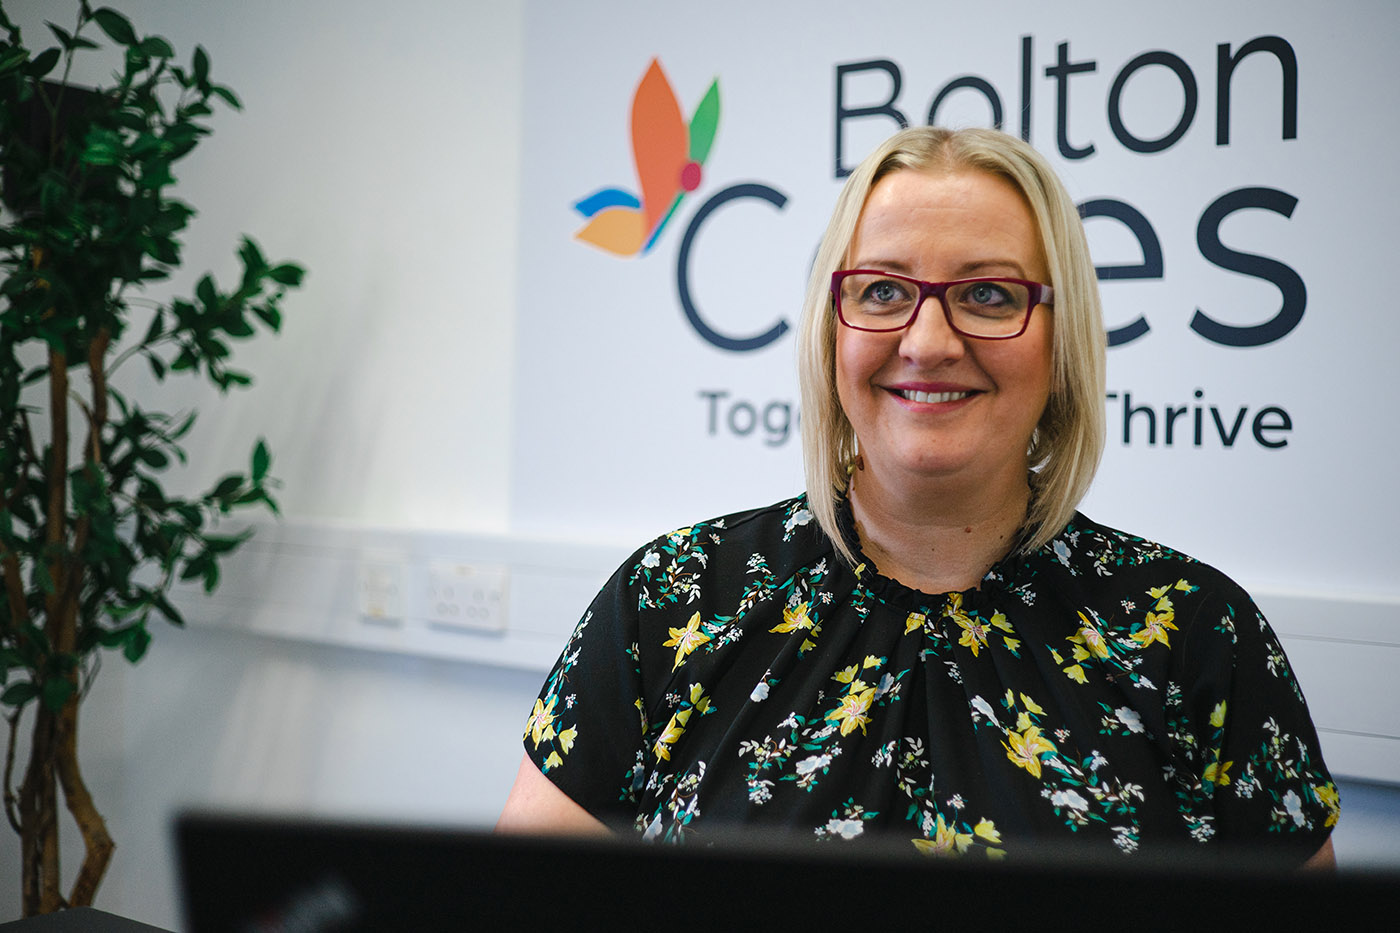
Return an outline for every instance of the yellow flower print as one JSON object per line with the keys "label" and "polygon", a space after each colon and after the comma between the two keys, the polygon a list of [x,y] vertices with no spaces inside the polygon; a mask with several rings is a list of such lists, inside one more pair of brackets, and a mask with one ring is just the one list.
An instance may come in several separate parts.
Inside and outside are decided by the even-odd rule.
{"label": "yellow flower print", "polygon": [[536,748],[546,737],[545,733],[549,732],[549,738],[553,737],[552,724],[555,718],[553,711],[558,697],[550,696],[547,704],[537,698],[526,726],[526,735],[531,738]]}
{"label": "yellow flower print", "polygon": [[1083,668],[1078,664],[1076,664],[1064,669],[1064,673],[1072,680],[1080,684],[1084,684],[1088,681]]}
{"label": "yellow flower print", "polygon": [[1075,636],[1070,637],[1070,641],[1082,646],[1094,657],[1101,659],[1109,658],[1111,652],[1103,635],[1085,614],[1081,610],[1078,614],[1082,625]]}
{"label": "yellow flower print", "polygon": [[684,723],[689,717],[691,710],[687,709],[673,715],[665,728],[654,744],[654,754],[658,760],[669,760],[671,747],[681,736],[685,732]]}
{"label": "yellow flower print", "polygon": [[1321,786],[1313,786],[1313,790],[1317,798],[1328,810],[1328,815],[1323,826],[1330,827],[1337,823],[1340,812],[1340,804],[1338,792],[1334,784],[1329,783]]}
{"label": "yellow flower print", "polygon": [[981,646],[986,646],[988,630],[986,625],[978,621],[972,619],[964,613],[958,613],[953,616],[954,621],[964,630],[959,640],[959,644],[969,648],[975,657],[977,657]]}
{"label": "yellow flower print", "polygon": [[859,727],[864,735],[866,724],[871,721],[868,713],[876,691],[876,687],[865,687],[861,681],[855,681],[836,709],[826,714],[825,719],[839,723],[841,736],[846,736]]}
{"label": "yellow flower print", "polygon": [[1219,786],[1224,786],[1230,784],[1230,778],[1227,771],[1233,764],[1232,760],[1222,764],[1216,761],[1208,765],[1205,769],[1202,776],[1203,781]]}
{"label": "yellow flower print", "polygon": [[872,655],[866,657],[862,663],[862,668],[867,669],[873,667],[877,667],[881,664],[883,659]]}
{"label": "yellow flower print", "polygon": [[915,847],[924,854],[940,856],[948,856],[964,853],[973,843],[973,834],[956,832],[955,828],[947,824],[942,815],[938,815],[936,819],[934,839],[913,839]]}
{"label": "yellow flower print", "polygon": [[561,749],[566,754],[570,753],[577,736],[577,729],[572,727],[558,733],[558,737]]}
{"label": "yellow flower print", "polygon": [[790,633],[797,630],[807,630],[813,628],[814,623],[809,613],[810,607],[809,603],[805,601],[795,606],[785,607],[783,611],[783,621],[769,630],[773,633]]}
{"label": "yellow flower print", "polygon": [[1009,744],[1003,743],[1009,759],[1018,766],[1023,768],[1037,778],[1041,777],[1041,763],[1039,757],[1040,753],[1057,751],[1055,745],[1041,734],[1039,728],[1033,725],[1018,733],[1012,732],[1008,733]]}
{"label": "yellow flower print", "polygon": [[708,710],[711,698],[703,694],[703,686],[699,682],[691,685],[689,692],[689,699],[694,709],[703,714]]}
{"label": "yellow flower print", "polygon": [[904,634],[909,634],[922,628],[928,619],[925,614],[917,612],[910,612],[906,618],[905,625]]}
{"label": "yellow flower print", "polygon": [[557,752],[551,752],[544,762],[544,771],[550,770],[563,764],[563,760]]}
{"label": "yellow flower print", "polygon": [[1010,633],[1014,633],[1014,628],[1006,619],[1003,613],[999,612],[995,612],[989,621],[992,626],[1003,632]]}
{"label": "yellow flower print", "polygon": [[1227,706],[1226,701],[1221,701],[1215,707],[1210,717],[1209,721],[1211,726],[1217,729],[1224,727],[1226,719],[1226,710]]}
{"label": "yellow flower print", "polygon": [[1000,844],[1001,838],[993,822],[989,819],[983,818],[973,828],[973,832],[978,836],[990,842]]}
{"label": "yellow flower print", "polygon": [[1020,698],[1026,710],[1035,715],[1040,716],[1046,715],[1044,709],[1024,693],[1020,693]]}
{"label": "yellow flower print", "polygon": [[653,751],[658,760],[670,760],[671,747],[685,733],[685,728],[693,713],[698,712],[702,715],[710,709],[710,697],[703,694],[703,685],[696,683],[689,687],[689,704],[674,713],[666,726],[654,744]]}
{"label": "yellow flower print", "polygon": [[701,645],[711,640],[710,636],[699,631],[701,620],[700,612],[695,612],[683,628],[669,628],[670,639],[662,643],[664,647],[676,647],[676,655],[672,670],[678,669],[685,657]]}
{"label": "yellow flower print", "polygon": [[857,665],[852,665],[832,675],[832,679],[840,683],[850,684],[854,681],[859,669]]}
{"label": "yellow flower print", "polygon": [[1165,646],[1170,647],[1167,633],[1167,629],[1174,630],[1178,629],[1173,623],[1174,613],[1169,609],[1166,613],[1149,612],[1143,628],[1132,634],[1131,638],[1141,644],[1144,648],[1154,642],[1159,642]]}

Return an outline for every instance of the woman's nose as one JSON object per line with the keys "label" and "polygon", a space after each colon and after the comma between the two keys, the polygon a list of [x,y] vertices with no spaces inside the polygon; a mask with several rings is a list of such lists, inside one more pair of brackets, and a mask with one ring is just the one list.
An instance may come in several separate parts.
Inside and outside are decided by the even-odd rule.
{"label": "woman's nose", "polygon": [[966,338],[953,329],[946,316],[943,306],[935,296],[927,296],[919,307],[914,320],[902,334],[899,354],[912,362],[925,366],[961,358],[966,352]]}

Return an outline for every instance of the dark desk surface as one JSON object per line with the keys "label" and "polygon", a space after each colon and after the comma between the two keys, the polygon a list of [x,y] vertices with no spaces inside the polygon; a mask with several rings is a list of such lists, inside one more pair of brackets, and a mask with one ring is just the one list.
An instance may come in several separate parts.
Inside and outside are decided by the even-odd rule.
{"label": "dark desk surface", "polygon": [[51,914],[0,924],[0,933],[151,933],[170,933],[160,928],[117,916],[92,908],[73,908]]}

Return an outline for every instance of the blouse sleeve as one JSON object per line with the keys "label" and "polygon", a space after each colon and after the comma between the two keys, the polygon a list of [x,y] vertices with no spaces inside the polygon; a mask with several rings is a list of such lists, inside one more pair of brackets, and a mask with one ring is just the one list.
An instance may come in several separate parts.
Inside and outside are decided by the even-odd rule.
{"label": "blouse sleeve", "polygon": [[526,723],[523,739],[526,754],[561,791],[605,824],[630,824],[635,816],[634,775],[641,772],[642,723],[637,641],[637,601],[628,582],[641,552],[637,553],[609,579],[578,623],[545,682]]}
{"label": "blouse sleeve", "polygon": [[1181,683],[1186,695],[1184,707],[1189,718],[1188,743],[1196,748],[1184,756],[1194,763],[1189,774],[1176,776],[1197,805],[1199,822],[1192,832],[1219,835],[1219,841],[1231,847],[1286,848],[1289,857],[1300,862],[1318,850],[1329,836],[1339,816],[1339,797],[1321,756],[1319,741],[1301,690],[1277,638],[1248,595],[1227,580],[1225,587],[1205,599],[1188,635]]}

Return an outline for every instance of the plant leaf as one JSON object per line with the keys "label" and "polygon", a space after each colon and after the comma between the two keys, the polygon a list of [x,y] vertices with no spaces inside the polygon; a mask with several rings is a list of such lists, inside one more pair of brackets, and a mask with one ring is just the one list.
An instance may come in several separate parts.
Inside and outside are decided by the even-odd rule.
{"label": "plant leaf", "polygon": [[73,38],[72,34],[51,22],[47,21],[44,23],[58,40],[63,48],[68,49],[72,48]]}
{"label": "plant leaf", "polygon": [[93,18],[104,32],[116,43],[127,46],[137,45],[137,37],[129,20],[120,13],[110,8],[103,7],[93,12]]}
{"label": "plant leaf", "polygon": [[166,39],[159,36],[149,36],[139,44],[142,52],[153,58],[172,58],[175,52]]}
{"label": "plant leaf", "polygon": [[40,53],[33,58],[26,69],[27,74],[34,78],[41,78],[49,73],[56,65],[60,58],[60,50],[55,47]]}
{"label": "plant leaf", "polygon": [[123,654],[130,663],[137,663],[145,654],[152,638],[143,625],[136,625],[126,630],[126,637],[123,649]]}
{"label": "plant leaf", "polygon": [[271,459],[270,453],[263,439],[259,439],[253,452],[251,465],[252,481],[255,485],[260,484],[266,476],[270,465]]}
{"label": "plant leaf", "polygon": [[223,86],[215,85],[211,87],[211,93],[222,98],[233,110],[241,110],[242,106],[240,101],[230,88]]}
{"label": "plant leaf", "polygon": [[44,683],[42,690],[42,701],[44,706],[50,710],[56,712],[62,709],[65,704],[75,691],[75,686],[67,679],[63,677],[49,677]]}
{"label": "plant leaf", "polygon": [[9,706],[20,707],[37,696],[39,691],[35,684],[31,681],[23,681],[9,686],[0,697],[0,704]]}

